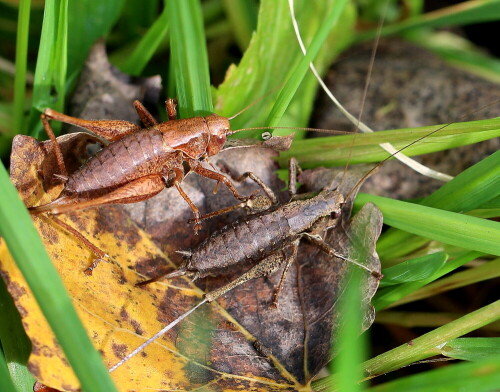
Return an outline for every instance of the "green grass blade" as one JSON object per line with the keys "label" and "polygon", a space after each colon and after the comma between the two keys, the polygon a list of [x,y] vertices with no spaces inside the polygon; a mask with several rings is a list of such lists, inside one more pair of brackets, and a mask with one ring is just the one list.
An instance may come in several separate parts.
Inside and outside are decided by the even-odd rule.
{"label": "green grass blade", "polygon": [[[31,390],[35,381],[33,377],[26,366],[31,349],[31,344],[24,331],[20,316],[8,291],[3,280],[4,279],[0,279],[0,313],[2,316],[2,321],[0,324],[0,341],[4,359],[6,361],[7,367],[10,373],[10,377],[16,386],[15,390],[21,392]],[[3,388],[0,390],[9,390]]]}
{"label": "green grass blade", "polygon": [[[411,363],[440,354],[438,347],[452,340],[497,320],[500,318],[500,300],[483,307],[447,324],[421,336],[411,341],[411,344],[405,344],[384,353],[365,362],[363,366],[368,377],[374,376],[396,370]],[[313,383],[314,390],[319,392],[326,391],[330,391],[332,386],[336,384],[336,376],[334,375],[319,380]]]}
{"label": "green grass blade", "polygon": [[307,49],[307,54],[301,58],[296,67],[289,73],[290,77],[283,88],[280,92],[277,98],[266,123],[270,126],[277,126],[292,99],[295,95],[302,81],[309,69],[309,64],[314,60],[325,41],[329,33],[337,23],[348,1],[341,0],[334,3],[329,9],[322,25],[315,35],[311,43]]}
{"label": "green grass blade", "polygon": [[360,328],[362,324],[361,309],[361,295],[360,291],[361,271],[357,269],[353,269],[346,291],[341,300],[340,313],[342,316],[342,321],[338,333],[336,343],[336,350],[338,354],[334,359],[332,365],[333,370],[338,376],[338,386],[339,390],[347,392],[354,392],[364,390],[363,386],[357,382],[364,376],[360,366],[366,355],[366,335],[359,336]]}
{"label": "green grass blade", "polygon": [[30,287],[42,311],[50,325],[67,358],[80,381],[84,390],[110,392],[116,389],[98,353],[93,347],[65,289],[58,275],[49,258],[27,211],[10,181],[4,166],[0,164],[0,184],[2,191],[0,195],[0,232],[17,264]]}
{"label": "green grass blade", "polygon": [[496,82],[500,82],[500,60],[486,53],[479,48],[471,48],[471,42],[460,36],[449,32],[437,31],[419,30],[415,32],[405,34],[405,39],[431,51],[439,56],[449,63],[459,67],[484,78]]}
{"label": "green grass blade", "polygon": [[14,126],[10,131],[9,136],[12,137],[19,133],[26,133],[26,129],[23,129],[24,121],[26,86],[27,57],[28,51],[29,26],[30,16],[31,0],[21,0],[19,7],[18,25],[17,29],[16,48],[16,67],[14,91]]}
{"label": "green grass blade", "polygon": [[380,283],[380,287],[384,287],[404,283],[422,280],[431,276],[443,266],[449,256],[442,252],[435,253],[412,259],[403,262],[399,264],[382,270],[383,279]]}
{"label": "green grass blade", "polygon": [[170,41],[171,45],[171,65],[174,75],[180,115],[184,118],[205,114],[213,111],[213,107],[211,95],[207,52],[200,4],[198,0],[186,0],[184,1],[167,1],[167,7],[171,29]]}
{"label": "green grass blade", "polygon": [[54,75],[54,85],[58,102],[54,106],[60,110],[62,110],[64,106],[66,74],[67,74],[67,63],[68,55],[67,51],[68,43],[68,0],[61,0],[59,7],[58,23],[55,44],[55,58],[53,59]]}
{"label": "green grass blade", "polygon": [[395,287],[384,288],[378,291],[372,302],[376,310],[381,310],[391,306],[396,306],[403,302],[409,302],[406,297],[407,296],[429,283],[434,281],[469,262],[481,256],[483,254],[476,252],[468,252],[449,262],[431,276],[420,281],[409,282]]}
{"label": "green grass blade", "polygon": [[[420,202],[423,205],[443,209],[450,211],[462,211],[466,212],[483,205],[491,200],[496,198],[500,193],[500,150],[480,162],[464,171],[451,181],[443,186],[431,195]],[[377,249],[382,259],[390,259],[402,256],[423,245],[427,241],[423,240],[413,241],[413,235],[396,230],[392,229],[382,235],[377,245]]]}
{"label": "green grass blade", "polygon": [[[40,42],[34,79],[32,106],[28,125],[31,129],[30,135],[37,137],[41,128],[38,119],[39,115],[45,108],[50,107],[58,111],[62,111],[64,106],[66,73],[67,69],[68,0],[48,0],[45,4],[42,31]],[[61,125],[56,122],[53,126],[54,133],[58,134]]]}
{"label": "green grass blade", "polygon": [[[383,131],[367,134],[355,134],[331,137],[307,139],[295,141],[290,150],[281,154],[277,162],[284,166],[290,157],[298,159],[302,167],[307,168],[316,167],[321,165],[328,166],[373,162],[379,162],[389,155],[378,145],[385,142],[393,144],[397,149],[401,149],[418,139],[425,138],[404,149],[404,154],[409,156],[434,152],[479,142],[500,136],[500,119],[485,120],[394,130]],[[432,134],[435,130],[440,130]]]}
{"label": "green grass blade", "polygon": [[[102,2],[96,2],[92,0],[80,0],[72,3],[68,10],[68,0],[47,0],[45,4],[43,24],[35,72],[32,105],[35,110],[31,111],[29,121],[30,135],[37,136],[41,128],[39,124],[39,112],[48,107],[63,112],[67,78],[74,81],[77,72],[86,58],[89,50],[96,40],[107,33],[116,19],[125,0],[117,0]],[[53,127],[57,135],[60,126],[58,123],[54,123]],[[68,47],[67,42],[72,42]]]}
{"label": "green grass blade", "polygon": [[500,337],[493,337],[491,338],[463,338],[455,339],[446,344],[441,350],[442,354],[451,358],[470,361],[477,361],[497,357],[500,352]]}
{"label": "green grass blade", "polygon": [[[406,30],[421,28],[461,26],[469,24],[498,20],[500,17],[500,8],[497,0],[470,0],[462,3],[408,19],[401,22],[386,26],[382,30],[381,35],[384,36],[403,32]],[[376,33],[373,30],[368,32],[360,33],[356,41],[360,41],[374,38]]]}
{"label": "green grass blade", "polygon": [[405,344],[393,349],[365,362],[364,366],[368,374],[379,374],[395,370],[414,362],[440,353],[437,347],[445,343],[473,331],[500,318],[500,299],[443,326],[421,336],[413,340],[411,345]]}
{"label": "green grass blade", "polygon": [[[86,60],[89,50],[99,38],[107,36],[118,18],[122,12],[126,0],[108,0],[104,1],[86,0],[79,0],[77,1],[71,1],[68,16],[69,23],[68,30],[68,40],[71,44],[68,47],[68,75],[71,79],[78,72]],[[146,4],[141,3],[142,9],[146,8]]]}
{"label": "green grass blade", "polygon": [[223,0],[225,12],[228,16],[232,29],[234,35],[240,49],[243,51],[247,48],[257,24],[257,13],[255,3],[250,0]]}
{"label": "green grass blade", "polygon": [[[277,92],[282,89],[289,74],[289,70],[293,69],[303,57],[293,30],[289,8],[286,1],[262,0],[260,4],[257,29],[251,40],[250,44],[239,64],[229,68],[224,83],[219,86],[216,93],[216,113],[230,117],[251,104],[255,104],[250,109],[242,113],[231,122],[233,129],[238,129],[259,126],[265,126]],[[314,61],[320,72],[324,72],[340,49],[352,38],[355,21],[355,8],[349,3],[344,13]],[[317,82],[313,75],[307,72],[298,92],[289,106],[279,125],[306,126],[311,112],[317,86]],[[307,0],[294,0],[294,6],[303,39],[308,45],[323,24],[324,17],[337,2],[330,0],[319,2],[311,2]],[[241,137],[260,136],[262,130],[241,134]]]}
{"label": "green grass blade", "polygon": [[444,185],[439,189],[421,202],[422,205],[445,209],[449,211],[469,211],[479,206],[500,195],[500,151],[498,151],[463,172],[452,181]]}
{"label": "green grass blade", "polygon": [[11,392],[18,391],[18,390],[14,384],[13,380],[10,377],[10,376],[5,359],[5,358],[1,351],[0,352],[0,389],[3,391],[13,391]]}
{"label": "green grass blade", "polygon": [[124,59],[123,63],[116,63],[122,72],[134,75],[140,75],[147,64],[151,59],[162,42],[162,41],[166,39],[168,30],[168,17],[167,8],[165,7],[163,11],[151,27],[142,38],[132,53]]}
{"label": "green grass blade", "polygon": [[47,107],[54,106],[55,101],[52,96],[51,92],[51,88],[53,84],[53,73],[52,60],[55,56],[55,47],[57,19],[57,0],[47,0],[45,3],[43,23],[37,60],[37,64],[34,77],[33,100],[32,105],[40,111]]}
{"label": "green grass blade", "polygon": [[[450,272],[449,267],[442,271],[439,275],[435,276],[430,280],[425,282],[426,285],[420,288],[414,286],[408,289],[406,294],[397,301],[392,300],[390,303],[394,303],[394,306],[427,298],[441,293],[470,285],[479,282],[500,277],[500,257],[494,260],[483,264],[477,267],[464,270],[438,280],[436,279]],[[455,263],[453,260],[454,267],[457,268],[464,263]],[[435,283],[431,281],[436,280]]]}
{"label": "green grass blade", "polygon": [[380,208],[384,216],[384,223],[397,228],[420,236],[463,248],[500,256],[500,223],[428,207],[371,195],[360,194],[356,200],[361,204],[372,202]]}
{"label": "green grass blade", "polygon": [[455,364],[450,366],[406,377],[374,387],[369,389],[370,392],[418,392],[422,391],[433,392],[456,392],[465,391],[486,392],[500,389],[500,358],[497,354],[496,356],[479,362]]}

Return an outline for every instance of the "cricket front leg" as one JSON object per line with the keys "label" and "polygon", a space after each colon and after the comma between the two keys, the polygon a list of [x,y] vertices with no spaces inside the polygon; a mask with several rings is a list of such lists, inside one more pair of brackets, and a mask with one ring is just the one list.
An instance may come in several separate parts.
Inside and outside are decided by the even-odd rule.
{"label": "cricket front leg", "polygon": [[222,183],[228,187],[231,191],[236,199],[243,201],[246,201],[250,198],[242,195],[241,195],[232,183],[226,176],[222,174],[205,168],[201,165],[199,161],[193,159],[189,159],[188,162],[192,170],[198,174],[204,177],[209,178]]}
{"label": "cricket front leg", "polygon": [[[194,229],[196,235],[201,228],[201,215],[198,208],[196,206],[191,200],[187,194],[185,193],[180,184],[184,177],[184,172],[180,169],[173,169],[175,174],[175,178],[173,184],[181,196],[187,203],[191,209],[194,215],[194,219],[190,220],[190,223],[194,223]],[[168,183],[168,179],[166,177],[165,181]]]}
{"label": "cricket front leg", "polygon": [[[259,212],[267,210],[278,203],[278,198],[269,186],[262,181],[254,172],[246,172],[238,178],[234,178],[229,171],[228,173],[235,181],[240,182],[244,181],[246,178],[250,178],[260,186],[266,195],[267,196],[258,195],[256,191],[250,196],[248,200],[219,210],[202,215],[199,219],[201,221],[205,220],[243,208],[250,210],[253,213]],[[192,220],[188,221],[191,223]]]}
{"label": "cricket front leg", "polygon": [[90,131],[108,141],[116,141],[131,133],[141,129],[141,127],[131,122],[120,120],[86,120],[72,117],[48,108],[44,111],[43,115],[48,119],[59,121],[81,127]]}

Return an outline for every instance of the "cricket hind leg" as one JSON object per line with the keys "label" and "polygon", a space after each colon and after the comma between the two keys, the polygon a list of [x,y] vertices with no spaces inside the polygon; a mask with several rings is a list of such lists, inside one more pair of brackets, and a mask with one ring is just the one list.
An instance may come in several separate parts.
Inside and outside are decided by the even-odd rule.
{"label": "cricket hind leg", "polygon": [[84,128],[103,138],[108,141],[116,141],[131,133],[141,129],[141,127],[131,122],[120,120],[87,120],[69,116],[51,109],[46,109],[43,114],[48,119],[59,121]]}
{"label": "cricket hind leg", "polygon": [[272,254],[258,263],[249,270],[232,281],[218,289],[217,289],[205,294],[206,301],[211,302],[232,289],[241,285],[250,280],[269,275],[277,271],[286,259],[280,251]]}
{"label": "cricket hind leg", "polygon": [[86,199],[64,195],[50,203],[40,206],[29,208],[31,214],[35,215],[40,213],[49,212],[53,214],[57,214],[101,206],[109,204],[125,204],[139,202],[151,198],[165,188],[165,184],[162,175],[150,175],[132,181],[101,196],[90,199]]}
{"label": "cricket hind leg", "polygon": [[273,295],[272,306],[276,308],[278,304],[279,296],[282,290],[286,277],[288,271],[293,262],[297,260],[298,249],[300,241],[300,238],[296,239],[290,246],[292,253],[286,259],[286,263],[278,286],[275,290]]}
{"label": "cricket hind leg", "polygon": [[[103,251],[87,239],[78,231],[61,220],[54,215],[62,213],[100,206],[108,204],[120,204],[131,203],[145,200],[159,193],[165,186],[163,179],[160,175],[144,177],[127,184],[103,196],[83,201],[81,200],[61,197],[52,203],[42,206],[30,208],[30,214],[37,214],[47,212],[51,214],[50,218],[57,224],[80,240],[96,257],[89,266],[85,269],[84,273],[90,276],[99,263],[103,261],[109,260],[109,256]],[[58,205],[61,201],[67,204]]]}
{"label": "cricket hind leg", "polygon": [[50,218],[52,221],[77,238],[81,242],[93,253],[95,257],[91,263],[85,268],[84,272],[87,276],[91,276],[93,273],[93,271],[101,261],[110,261],[109,255],[96,246],[86,238],[77,230],[71,226],[67,224],[57,217],[51,214]]}

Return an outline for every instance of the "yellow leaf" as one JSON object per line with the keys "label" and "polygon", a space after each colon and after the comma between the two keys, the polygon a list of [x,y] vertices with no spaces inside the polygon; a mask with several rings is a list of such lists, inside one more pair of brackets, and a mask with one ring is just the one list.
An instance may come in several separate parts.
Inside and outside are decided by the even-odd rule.
{"label": "yellow leaf", "polygon": [[[34,221],[50,256],[68,291],[94,345],[101,353],[105,363],[109,368],[147,339],[200,301],[203,293],[186,278],[178,278],[142,287],[134,286],[147,278],[142,272],[153,266],[162,265],[171,271],[175,266],[146,233],[137,227],[120,207],[105,207],[58,216],[62,221],[78,230],[80,234],[110,256],[111,263],[101,262],[90,277],[83,273],[95,257],[85,245],[58,225],[49,216],[35,216]],[[272,358],[259,358],[253,346],[254,338],[218,304],[203,306],[171,331],[112,373],[112,377],[120,390],[190,390],[208,385],[212,390],[295,390],[303,387]],[[0,244],[0,268],[22,317],[24,327],[34,345],[28,367],[42,384],[64,391],[73,391],[79,389],[79,384],[27,285],[2,240]],[[57,169],[51,155],[50,145],[22,136],[15,140],[12,158],[11,177],[27,206],[42,204],[56,198],[62,186],[47,186]],[[80,150],[83,144],[80,136],[71,135],[60,140],[65,152]],[[239,346],[224,345],[224,339],[228,336],[239,342]]]}

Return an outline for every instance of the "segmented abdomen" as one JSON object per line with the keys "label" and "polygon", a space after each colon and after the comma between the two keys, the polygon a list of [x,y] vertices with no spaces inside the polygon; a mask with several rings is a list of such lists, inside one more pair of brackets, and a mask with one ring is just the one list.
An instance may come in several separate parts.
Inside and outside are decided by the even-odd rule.
{"label": "segmented abdomen", "polygon": [[104,148],[86,162],[83,166],[70,176],[64,190],[69,193],[79,193],[103,190],[115,187],[147,175],[158,173],[173,152],[169,153],[163,149],[162,135],[158,130],[150,128],[128,135]]}
{"label": "segmented abdomen", "polygon": [[246,261],[255,262],[261,260],[282,247],[289,238],[289,226],[282,212],[278,209],[277,211],[252,216],[227,226],[214,234],[200,245],[193,253],[187,266],[188,270],[198,271],[199,277],[203,277],[238,263]]}

